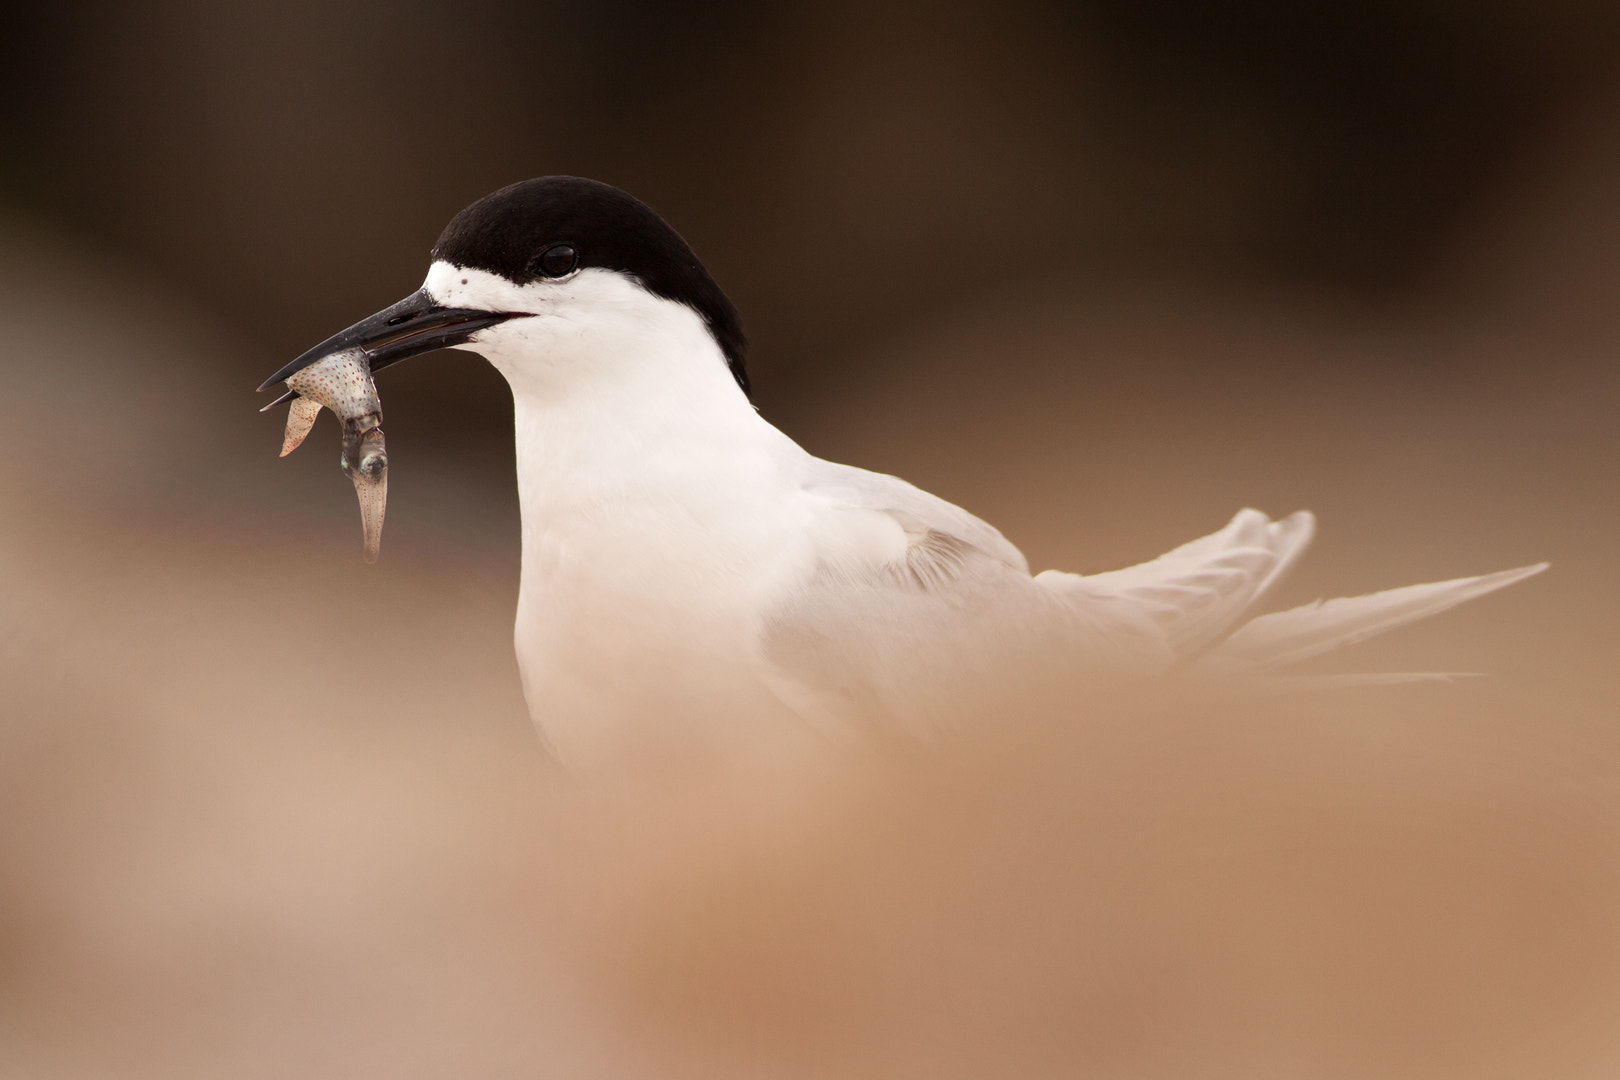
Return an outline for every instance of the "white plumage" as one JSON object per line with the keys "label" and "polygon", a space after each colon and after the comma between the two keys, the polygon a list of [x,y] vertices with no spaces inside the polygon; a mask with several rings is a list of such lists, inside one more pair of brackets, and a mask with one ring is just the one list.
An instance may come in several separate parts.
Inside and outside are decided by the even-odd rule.
{"label": "white plumage", "polygon": [[[1022,554],[986,522],[899,479],[815,459],[758,415],[745,396],[736,313],[674,231],[642,204],[603,184],[556,176],[505,188],[462,212],[444,232],[422,290],[301,356],[277,380],[342,348],[366,349],[372,368],[446,344],[482,353],[508,379],[514,398],[523,564],[514,642],[533,719],[564,761],[587,768],[628,762],[744,761],[892,729],[924,734],[962,710],[967,689],[1035,683],[1083,694],[1087,685],[1124,675],[1285,679],[1289,665],[1454,606],[1540,571],[1542,565],[1255,615],[1310,542],[1315,520],[1304,511],[1277,521],[1244,509],[1225,528],[1136,567],[1088,576],[1048,571],[1032,577]],[[1334,676],[1333,682],[1392,682],[1435,675]]]}
{"label": "white plumage", "polygon": [[[595,269],[517,290],[492,276],[440,263],[424,284],[445,305],[535,312],[486,330],[464,347],[485,355],[508,378],[515,400],[524,557],[515,642],[534,719],[564,760],[583,765],[635,756],[749,752],[779,740],[770,727],[807,728],[836,740],[893,724],[920,734],[953,713],[965,688],[1036,677],[1071,686],[1121,673],[1272,676],[1296,661],[1441,611],[1534,573],[1542,567],[1418,586],[1253,617],[1313,538],[1314,519],[1304,511],[1278,521],[1246,509],[1221,530],[1136,567],[1088,576],[1050,570],[1032,577],[1023,555],[991,525],[903,480],[814,458],[758,415],[732,378],[714,341],[690,307],[650,295],[626,275]],[[1376,675],[1360,681],[1433,677]]]}

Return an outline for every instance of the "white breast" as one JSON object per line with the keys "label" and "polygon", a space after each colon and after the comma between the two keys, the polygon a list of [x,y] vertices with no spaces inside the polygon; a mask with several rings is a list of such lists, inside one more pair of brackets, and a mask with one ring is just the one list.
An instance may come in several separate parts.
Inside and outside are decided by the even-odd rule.
{"label": "white breast", "polygon": [[[514,320],[472,346],[505,374],[513,390],[523,555],[515,641],[525,692],[536,723],[565,763],[585,771],[600,763],[660,763],[762,753],[802,754],[801,740],[819,738],[759,680],[760,613],[784,582],[808,573],[816,558],[806,515],[813,512],[799,482],[808,455],[754,413],[700,319],[685,306],[657,299],[616,275],[602,275],[536,318]],[[570,319],[567,305],[587,290],[593,303],[591,319]]]}

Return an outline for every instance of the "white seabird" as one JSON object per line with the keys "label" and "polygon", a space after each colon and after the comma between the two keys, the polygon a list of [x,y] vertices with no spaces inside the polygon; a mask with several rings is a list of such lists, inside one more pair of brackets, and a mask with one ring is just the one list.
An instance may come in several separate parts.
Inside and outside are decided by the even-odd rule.
{"label": "white seabird", "polygon": [[[988,523],[897,478],[816,459],[759,416],[748,400],[743,336],[735,309],[679,235],[650,208],[612,186],[573,177],[542,177],[496,191],[455,216],[438,240],[424,285],[414,294],[318,345],[267,380],[265,389],[341,350],[362,349],[373,373],[398,359],[446,346],[483,354],[509,381],[514,400],[523,557],[514,641],[532,719],[564,763],[588,768],[630,759],[734,758],[883,728],[925,732],[951,713],[964,687],[980,681],[1136,673],[1276,678],[1293,663],[1447,609],[1541,571],[1546,564],[1314,604],[1256,617],[1254,612],[1309,545],[1315,521],[1306,511],[1276,521],[1246,509],[1221,530],[1133,568],[1088,576],[1052,571],[1032,576],[1022,554]],[[1340,676],[1338,681],[1398,681],[1431,675]]]}

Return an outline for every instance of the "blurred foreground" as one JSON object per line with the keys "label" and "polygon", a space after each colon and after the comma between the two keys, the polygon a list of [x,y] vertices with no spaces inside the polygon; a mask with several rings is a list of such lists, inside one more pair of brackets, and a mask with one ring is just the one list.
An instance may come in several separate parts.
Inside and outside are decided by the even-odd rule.
{"label": "blurred foreground", "polygon": [[[327,417],[297,456],[277,462],[281,416],[253,419],[250,389],[219,380],[230,336],[194,332],[193,313],[20,226],[7,232],[0,274],[8,388],[0,437],[0,872],[0,1073],[36,1077],[686,1076],[1603,1077],[1620,1068],[1620,725],[1615,724],[1615,326],[1492,302],[1374,317],[1315,298],[1183,285],[1056,283],[1048,296],[994,297],[946,325],[896,335],[873,376],[805,440],[814,452],[901,474],[994,521],[1041,566],[1096,571],[1145,558],[1217,526],[1240,505],[1318,511],[1323,536],[1280,604],[1551,559],[1552,573],[1334,661],[1340,669],[1482,670],[1490,679],[1314,700],[1212,702],[1153,696],[1063,702],[986,687],[983,727],[928,750],[867,763],[779,815],[741,811],[721,794],[579,790],[550,767],[527,725],[509,642],[517,542],[509,475],[482,477],[413,457],[411,432],[433,417],[390,413],[393,498],[379,567],[360,564],[357,514]],[[440,355],[412,377],[455,379],[473,360]],[[1528,247],[1508,262],[1561,281]]]}

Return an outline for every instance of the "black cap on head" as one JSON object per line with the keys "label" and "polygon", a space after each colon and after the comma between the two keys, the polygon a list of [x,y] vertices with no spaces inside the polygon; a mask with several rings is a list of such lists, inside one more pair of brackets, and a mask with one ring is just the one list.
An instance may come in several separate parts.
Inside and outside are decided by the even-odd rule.
{"label": "black cap on head", "polygon": [[726,358],[732,373],[745,392],[749,389],[744,367],[746,341],[734,307],[680,236],[655,211],[620,189],[582,177],[550,176],[521,182],[493,192],[462,211],[449,223],[434,248],[433,257],[459,267],[485,270],[524,284],[576,268],[595,267],[632,274],[652,294],[690,306],[702,317]]}

